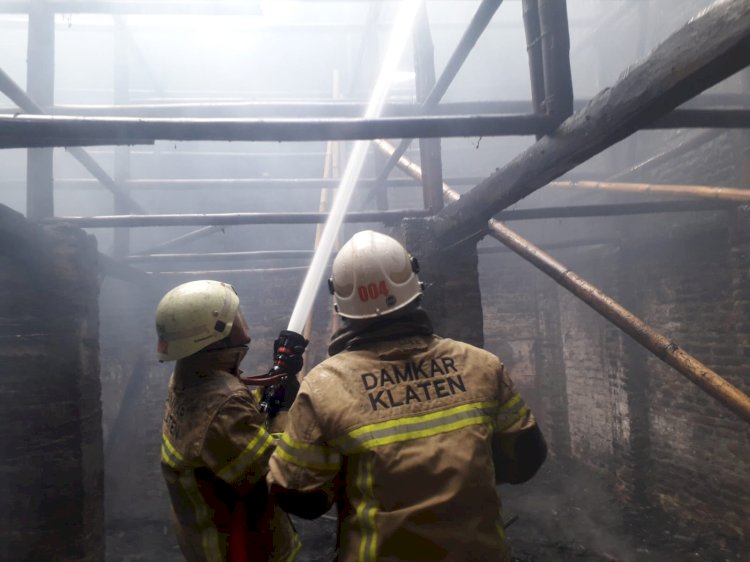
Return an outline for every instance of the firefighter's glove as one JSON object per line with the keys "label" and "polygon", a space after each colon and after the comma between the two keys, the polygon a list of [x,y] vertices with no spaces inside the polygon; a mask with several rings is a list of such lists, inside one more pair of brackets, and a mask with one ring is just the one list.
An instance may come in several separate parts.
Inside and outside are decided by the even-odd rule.
{"label": "firefighter's glove", "polygon": [[279,412],[288,410],[291,406],[296,398],[300,385],[296,376],[292,375],[285,378],[280,384],[275,386],[266,399],[268,406],[268,412],[269,418],[274,418]]}
{"label": "firefighter's glove", "polygon": [[278,338],[274,341],[273,364],[273,371],[286,373],[291,379],[303,368],[303,360],[302,355],[308,343],[308,341],[301,335],[295,332],[287,330],[282,330]]}

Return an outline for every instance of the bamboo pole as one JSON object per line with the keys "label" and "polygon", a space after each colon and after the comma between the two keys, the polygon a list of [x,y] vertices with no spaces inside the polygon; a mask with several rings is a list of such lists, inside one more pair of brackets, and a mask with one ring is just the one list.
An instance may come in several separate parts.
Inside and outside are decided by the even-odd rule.
{"label": "bamboo pole", "polygon": [[667,184],[634,183],[597,181],[554,181],[549,183],[551,187],[571,189],[583,189],[594,190],[677,195],[713,199],[744,202],[750,201],[750,189],[732,188],[695,185]]}
{"label": "bamboo pole", "polygon": [[[708,394],[716,399],[745,421],[750,423],[750,398],[740,390],[702,363],[683,350],[675,343],[655,330],[600,290],[589,283],[545,252],[506,227],[498,221],[491,219],[488,223],[490,234],[520,256],[545,273],[631,337],[661,360],[668,364]],[[401,169],[415,178],[421,171],[417,165],[401,157],[398,164]],[[456,202],[461,196],[445,183],[443,189],[447,201]],[[387,142],[379,140],[374,143],[386,153],[392,153],[396,150]]]}

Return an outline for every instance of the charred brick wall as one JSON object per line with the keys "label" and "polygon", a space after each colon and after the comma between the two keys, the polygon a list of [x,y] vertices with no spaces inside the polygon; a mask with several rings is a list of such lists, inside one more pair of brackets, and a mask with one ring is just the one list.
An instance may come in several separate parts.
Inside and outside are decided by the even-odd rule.
{"label": "charred brick wall", "polygon": [[[750,435],[746,423],[630,339],[573,296],[515,256],[505,254],[480,259],[482,295],[488,349],[513,357],[515,381],[534,409],[549,440],[553,455],[597,471],[628,505],[658,509],[681,520],[729,537],[750,539]],[[748,299],[750,288],[750,221],[746,207],[730,211],[610,218],[605,229],[581,221],[591,236],[616,235],[609,244],[550,253],[745,392],[750,393]],[[690,154],[649,172],[662,181],[741,186],[735,136],[724,133]]]}
{"label": "charred brick wall", "polygon": [[3,206],[0,210],[0,355],[0,414],[3,426],[1,463],[3,476],[0,480],[0,557],[4,560],[42,560],[99,561],[104,559],[101,408],[98,354],[97,257],[95,240],[79,229],[63,227],[41,229],[26,222],[22,216]]}

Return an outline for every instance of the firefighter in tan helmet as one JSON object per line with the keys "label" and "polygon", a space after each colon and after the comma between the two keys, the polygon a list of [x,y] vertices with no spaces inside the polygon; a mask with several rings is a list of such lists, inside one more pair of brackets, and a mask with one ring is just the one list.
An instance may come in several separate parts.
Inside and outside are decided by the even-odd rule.
{"label": "firefighter in tan helmet", "polygon": [[488,561],[507,560],[500,502],[495,489],[496,483],[520,483],[532,477],[546,458],[546,445],[532,415],[497,357],[472,345],[434,335],[428,315],[420,308],[421,287],[416,260],[394,239],[370,230],[356,233],[335,257],[330,285],[342,327],[331,340],[328,359],[309,372],[290,411],[286,429],[270,461],[268,478],[272,495],[287,512],[315,519],[336,504],[339,519],[338,554],[339,561],[414,560]]}
{"label": "firefighter in tan helmet", "polygon": [[[275,447],[273,439],[266,427],[266,415],[261,412],[257,400],[241,380],[239,366],[247,351],[250,340],[247,323],[240,308],[239,298],[231,285],[217,281],[201,280],[183,284],[169,291],[159,303],[156,313],[159,359],[163,361],[177,360],[169,384],[162,431],[161,465],[171,501],[173,521],[182,553],[189,562],[292,560],[299,548],[299,540],[287,516],[269,498],[265,479],[269,458]],[[298,371],[302,364],[301,351],[293,362]]]}

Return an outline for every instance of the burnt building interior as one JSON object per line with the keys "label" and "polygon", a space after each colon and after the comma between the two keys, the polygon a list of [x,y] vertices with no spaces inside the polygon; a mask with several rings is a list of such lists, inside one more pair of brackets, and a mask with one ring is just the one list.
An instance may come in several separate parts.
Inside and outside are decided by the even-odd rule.
{"label": "burnt building interior", "polygon": [[[515,560],[742,560],[750,550],[750,144],[750,0],[425,0],[409,28],[381,111],[373,114],[370,101],[406,0],[0,0],[0,397],[2,421],[2,560],[181,560],[168,518],[169,503],[159,469],[160,423],[171,364],[157,362],[153,314],[161,295],[180,282],[216,278],[236,286],[254,338],[242,369],[251,374],[269,368],[274,335],[285,328],[357,141],[366,141],[366,157],[336,242],[366,228],[392,234],[419,258],[427,286],[423,302],[439,334],[485,347],[503,360],[547,437],[551,455],[539,474],[525,485],[499,488]],[[323,360],[336,319],[323,282],[305,328],[307,368]],[[300,523],[304,560],[331,560],[336,518]]]}

